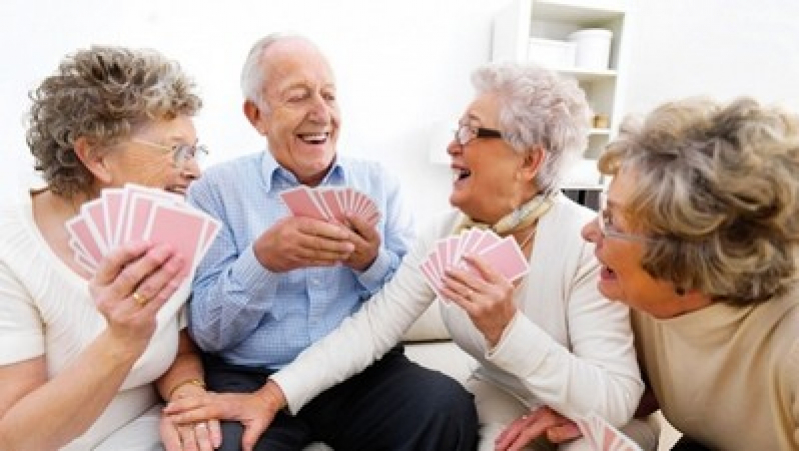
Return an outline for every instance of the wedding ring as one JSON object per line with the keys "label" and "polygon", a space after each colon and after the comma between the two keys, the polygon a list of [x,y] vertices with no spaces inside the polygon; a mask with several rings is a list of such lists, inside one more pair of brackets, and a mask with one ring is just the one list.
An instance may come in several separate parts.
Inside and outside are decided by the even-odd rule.
{"label": "wedding ring", "polygon": [[149,301],[149,299],[145,296],[136,291],[134,291],[131,296],[134,301],[140,306],[142,307],[146,305]]}

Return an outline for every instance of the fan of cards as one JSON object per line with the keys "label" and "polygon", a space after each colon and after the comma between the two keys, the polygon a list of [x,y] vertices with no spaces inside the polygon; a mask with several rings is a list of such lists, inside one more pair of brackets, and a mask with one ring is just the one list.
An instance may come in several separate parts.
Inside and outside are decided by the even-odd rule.
{"label": "fan of cards", "polygon": [[364,193],[349,187],[334,187],[312,188],[303,185],[279,193],[282,199],[294,216],[300,216],[342,223],[346,223],[345,215],[348,214],[357,216],[362,218],[371,225],[376,224],[380,217],[380,213],[375,202]]}
{"label": "fan of cards", "polygon": [[632,440],[610,424],[603,418],[593,412],[587,416],[576,419],[575,422],[583,435],[591,446],[593,450],[602,451],[642,451],[640,447]]}
{"label": "fan of cards", "polygon": [[421,265],[421,270],[432,289],[441,297],[442,280],[446,269],[452,267],[460,267],[479,275],[477,269],[468,264],[461,258],[465,255],[472,254],[479,256],[486,264],[509,280],[513,282],[528,272],[528,263],[514,238],[510,236],[502,238],[490,230],[470,229],[457,235],[438,240],[434,245],[433,249]]}
{"label": "fan of cards", "polygon": [[103,190],[100,197],[81,206],[80,213],[65,224],[70,237],[69,244],[74,253],[75,261],[94,275],[102,257],[108,252],[123,243],[134,240],[145,240],[155,243],[168,243],[191,264],[190,270],[194,269],[209,247],[220,228],[219,222],[205,213],[189,205],[181,196],[161,190],[130,184],[122,188],[108,188]]}

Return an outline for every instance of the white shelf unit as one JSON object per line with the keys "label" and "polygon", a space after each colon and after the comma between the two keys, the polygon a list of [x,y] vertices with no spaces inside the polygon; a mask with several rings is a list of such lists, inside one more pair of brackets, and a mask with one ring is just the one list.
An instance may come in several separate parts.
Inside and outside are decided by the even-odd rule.
{"label": "white shelf unit", "polygon": [[[519,62],[536,61],[536,56],[528,54],[530,38],[566,41],[569,34],[575,31],[593,28],[607,29],[612,32],[609,65],[607,69],[595,70],[560,64],[556,66],[542,64],[564,75],[575,78],[584,91],[595,114],[607,117],[607,127],[591,129],[588,146],[583,155],[584,159],[595,160],[614,136],[624,115],[622,109],[625,80],[627,72],[627,62],[630,15],[627,0],[514,0],[496,14],[493,21],[492,40],[492,61],[514,61]],[[598,172],[591,174],[583,173],[590,165],[582,164],[578,166],[581,172],[573,182],[567,181],[567,187],[582,190],[592,186],[601,190],[602,180]]]}

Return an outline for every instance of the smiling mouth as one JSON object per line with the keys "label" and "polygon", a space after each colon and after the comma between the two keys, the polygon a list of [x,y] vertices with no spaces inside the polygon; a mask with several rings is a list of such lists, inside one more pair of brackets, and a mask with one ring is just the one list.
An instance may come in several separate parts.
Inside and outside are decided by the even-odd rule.
{"label": "smiling mouth", "polygon": [[461,168],[457,168],[453,167],[452,169],[453,175],[453,181],[457,182],[465,179],[471,176],[472,174],[471,170]]}
{"label": "smiling mouth", "polygon": [[312,133],[298,134],[297,137],[304,142],[308,144],[317,145],[323,144],[329,139],[330,133],[327,132],[323,133]]}
{"label": "smiling mouth", "polygon": [[164,188],[165,191],[177,194],[185,197],[187,189],[187,187],[186,186],[178,185],[169,185]]}

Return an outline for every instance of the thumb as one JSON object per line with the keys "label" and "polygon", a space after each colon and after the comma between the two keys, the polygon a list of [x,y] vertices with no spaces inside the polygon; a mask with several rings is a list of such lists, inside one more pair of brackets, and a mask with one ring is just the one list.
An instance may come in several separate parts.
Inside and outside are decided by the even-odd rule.
{"label": "thumb", "polygon": [[581,432],[575,424],[571,423],[564,424],[553,426],[547,429],[546,435],[548,440],[553,443],[558,444],[581,437]]}
{"label": "thumb", "polygon": [[257,423],[244,424],[245,429],[242,438],[242,449],[245,451],[252,451],[266,428],[265,424]]}

